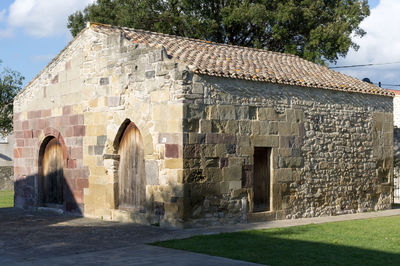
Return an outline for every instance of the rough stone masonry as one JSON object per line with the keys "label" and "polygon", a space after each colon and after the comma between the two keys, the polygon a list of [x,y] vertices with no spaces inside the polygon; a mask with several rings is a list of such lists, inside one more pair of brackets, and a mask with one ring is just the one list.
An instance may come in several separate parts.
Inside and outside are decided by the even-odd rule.
{"label": "rough stone masonry", "polygon": [[[220,45],[196,40],[103,25],[92,24],[75,38],[15,99],[14,129],[15,147],[15,206],[23,208],[49,207],[97,218],[177,227],[222,224],[271,219],[285,219],[331,215],[378,210],[390,208],[393,198],[393,94],[293,56],[252,49]],[[128,125],[134,125],[138,130],[133,147],[132,172],[144,171],[144,183],[135,180],[126,188],[119,185],[126,181],[119,167],[129,154],[118,146],[125,137]],[[131,208],[123,208],[118,203],[124,193],[144,193],[144,204],[133,202]],[[62,204],[53,204],[51,184],[62,185]],[[60,150],[61,158],[48,152],[52,140]],[[262,150],[266,160],[257,158],[256,149]],[[46,174],[56,164],[57,171]]]}

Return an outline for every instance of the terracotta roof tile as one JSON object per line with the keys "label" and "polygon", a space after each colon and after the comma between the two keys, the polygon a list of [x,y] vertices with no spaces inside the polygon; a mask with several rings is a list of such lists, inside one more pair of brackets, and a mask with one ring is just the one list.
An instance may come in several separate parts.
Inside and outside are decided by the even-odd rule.
{"label": "terracotta roof tile", "polygon": [[174,59],[191,67],[195,73],[217,76],[275,83],[344,91],[389,96],[394,96],[393,92],[378,87],[311,62],[294,55],[274,52],[258,49],[222,44],[188,38],[121,27],[117,27],[94,23],[90,27],[96,31],[108,32],[119,31],[125,34],[126,37],[136,43],[147,45],[151,47],[160,46],[164,47],[168,55]]}
{"label": "terracotta roof tile", "polygon": [[400,90],[399,90],[385,89],[388,91],[393,93],[397,96],[398,95],[400,95]]}

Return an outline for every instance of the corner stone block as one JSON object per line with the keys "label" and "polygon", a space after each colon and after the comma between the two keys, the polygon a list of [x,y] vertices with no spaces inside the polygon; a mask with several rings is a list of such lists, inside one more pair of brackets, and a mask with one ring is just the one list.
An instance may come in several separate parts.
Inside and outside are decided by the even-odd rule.
{"label": "corner stone block", "polygon": [[273,180],[276,182],[274,183],[281,182],[292,182],[293,180],[293,173],[292,169],[288,168],[283,168],[279,169],[274,169],[273,174]]}

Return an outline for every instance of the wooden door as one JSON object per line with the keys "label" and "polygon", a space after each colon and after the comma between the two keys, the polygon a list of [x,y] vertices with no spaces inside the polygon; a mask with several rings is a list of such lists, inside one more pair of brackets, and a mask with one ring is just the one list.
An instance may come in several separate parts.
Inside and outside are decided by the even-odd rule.
{"label": "wooden door", "polygon": [[139,129],[132,123],[129,123],[122,136],[119,146],[120,163],[119,164],[119,209],[136,209],[140,210],[144,209],[145,201],[145,176],[143,142]]}
{"label": "wooden door", "polygon": [[253,189],[254,193],[253,200],[254,204],[253,211],[255,212],[270,211],[270,188],[271,184],[270,177],[270,164],[271,148],[259,147],[255,147],[254,154],[254,170]]}
{"label": "wooden door", "polygon": [[64,184],[63,165],[63,153],[61,144],[56,140],[58,139],[53,138],[47,144],[44,151],[42,164],[43,168],[43,187],[44,201],[45,205],[62,205],[64,201],[64,197],[63,188]]}

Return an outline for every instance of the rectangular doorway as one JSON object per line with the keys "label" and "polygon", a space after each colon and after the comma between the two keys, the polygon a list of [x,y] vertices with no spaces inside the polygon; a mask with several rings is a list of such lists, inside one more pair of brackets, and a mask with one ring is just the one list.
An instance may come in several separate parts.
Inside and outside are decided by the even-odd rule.
{"label": "rectangular doorway", "polygon": [[271,148],[267,147],[254,147],[254,167],[253,190],[254,193],[253,198],[253,212],[259,212],[270,211],[271,200],[270,198],[271,194],[270,189],[271,191]]}

